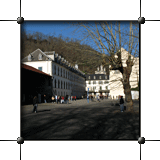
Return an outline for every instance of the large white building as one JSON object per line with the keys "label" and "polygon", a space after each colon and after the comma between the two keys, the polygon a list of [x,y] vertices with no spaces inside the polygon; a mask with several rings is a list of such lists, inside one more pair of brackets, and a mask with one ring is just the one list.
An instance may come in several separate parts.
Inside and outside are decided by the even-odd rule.
{"label": "large white building", "polygon": [[43,52],[39,49],[36,50],[23,59],[22,58],[22,63],[33,67],[38,69],[52,76],[53,81],[52,88],[52,93],[53,95],[58,94],[56,95],[63,96],[68,95],[77,96],[77,98],[81,98],[84,95],[85,91],[85,74],[78,69],[78,65],[76,63],[75,67],[73,66],[71,66],[71,64],[63,58],[57,54],[55,54],[55,51],[49,52]]}
{"label": "large white building", "polygon": [[[108,71],[110,72],[110,77],[109,81],[110,93],[111,98],[115,98],[114,99],[118,98],[119,95],[121,95],[125,97],[122,81],[121,82],[122,78],[122,75],[120,71],[118,70],[112,70]],[[134,65],[132,66],[132,70],[129,81],[130,81],[130,84],[131,88],[135,88],[138,87],[139,77],[139,57],[135,57],[131,55],[131,59],[134,61]],[[122,63],[123,67],[126,67],[127,66],[126,61],[128,59],[128,55],[131,54],[123,48],[121,48],[121,55]],[[137,91],[133,91],[131,92],[132,96],[132,99],[138,99],[136,98],[140,96],[136,94],[138,94]],[[114,56],[117,58],[117,55]],[[137,95],[134,95],[135,94]]]}
{"label": "large white building", "polygon": [[109,97],[109,75],[106,75],[106,70],[102,65],[96,69],[98,70],[94,72],[96,73],[94,74],[90,74],[86,75],[86,90],[87,92],[89,88],[89,95],[102,95],[106,96],[108,95]]}

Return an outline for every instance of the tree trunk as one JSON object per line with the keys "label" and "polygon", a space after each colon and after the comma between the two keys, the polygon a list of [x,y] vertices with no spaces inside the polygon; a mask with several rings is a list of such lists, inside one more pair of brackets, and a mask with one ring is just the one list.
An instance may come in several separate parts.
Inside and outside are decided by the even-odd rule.
{"label": "tree trunk", "polygon": [[127,72],[127,69],[128,67],[123,70],[124,71],[123,74],[123,85],[125,97],[126,105],[126,110],[130,112],[133,112],[133,103],[131,93],[131,89],[129,81],[130,74]]}

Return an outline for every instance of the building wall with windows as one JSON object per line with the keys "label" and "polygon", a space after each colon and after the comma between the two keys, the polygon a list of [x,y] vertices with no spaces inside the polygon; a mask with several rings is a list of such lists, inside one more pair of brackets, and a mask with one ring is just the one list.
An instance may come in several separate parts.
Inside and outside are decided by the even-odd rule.
{"label": "building wall with windows", "polygon": [[108,95],[109,97],[109,75],[106,75],[106,70],[102,65],[96,69],[98,70],[94,72],[96,73],[94,74],[90,74],[86,75],[86,90],[87,92],[89,87],[89,95]]}
{"label": "building wall with windows", "polygon": [[39,49],[37,49],[37,50],[33,52],[26,57],[22,60],[22,63],[29,65],[36,68],[40,70],[41,68],[39,67],[42,67],[42,71],[52,76],[53,77],[53,81],[52,86],[53,84],[53,89],[52,94],[55,95],[64,96],[68,95],[77,96],[77,98],[81,98],[84,95],[85,91],[85,74],[78,69],[78,65],[76,63],[76,67],[72,66],[71,65],[70,63],[60,56],[54,52],[55,51],[49,52],[43,52]]}

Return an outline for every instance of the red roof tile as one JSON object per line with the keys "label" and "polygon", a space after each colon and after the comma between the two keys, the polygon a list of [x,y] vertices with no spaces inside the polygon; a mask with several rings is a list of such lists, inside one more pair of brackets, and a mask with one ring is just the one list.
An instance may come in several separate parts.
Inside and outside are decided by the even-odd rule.
{"label": "red roof tile", "polygon": [[25,64],[21,64],[21,68],[22,68],[33,71],[34,72],[35,72],[46,75],[52,77],[50,75],[43,72],[33,67],[29,66]]}

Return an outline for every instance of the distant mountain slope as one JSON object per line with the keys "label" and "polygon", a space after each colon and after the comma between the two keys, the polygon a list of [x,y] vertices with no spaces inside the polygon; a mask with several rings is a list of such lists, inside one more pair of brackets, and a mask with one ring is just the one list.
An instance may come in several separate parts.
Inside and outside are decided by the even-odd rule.
{"label": "distant mountain slope", "polygon": [[[94,74],[98,66],[101,65],[102,61],[102,55],[103,54],[99,53],[88,45],[83,45],[79,43],[76,39],[75,41],[67,39],[62,39],[62,37],[61,36],[57,38],[58,37],[51,37],[49,36],[47,37],[43,35],[42,34],[37,32],[36,35],[26,35],[24,32],[22,35],[22,42],[21,59],[22,59],[28,55],[28,54],[33,52],[34,51],[38,48],[39,48],[44,52],[50,51],[54,51],[63,57],[73,65],[77,62],[78,66],[78,68],[82,71],[87,74]],[[108,68],[106,65],[106,70],[108,74]]]}

